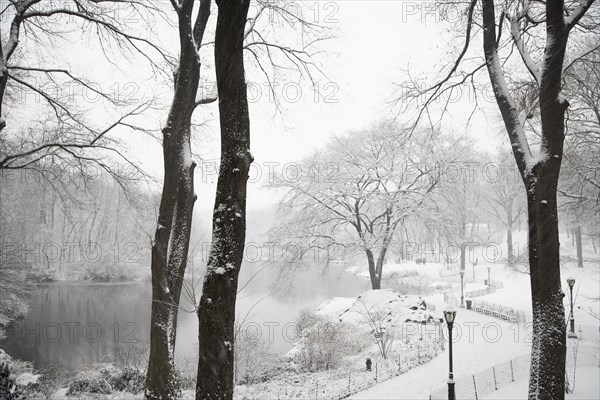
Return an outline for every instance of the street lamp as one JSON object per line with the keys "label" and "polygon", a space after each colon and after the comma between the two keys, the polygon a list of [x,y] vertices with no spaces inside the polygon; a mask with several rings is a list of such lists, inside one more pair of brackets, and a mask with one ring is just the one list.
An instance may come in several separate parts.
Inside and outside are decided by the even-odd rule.
{"label": "street lamp", "polygon": [[448,390],[448,400],[456,400],[455,387],[455,382],[453,378],[453,373],[452,350],[452,331],[454,320],[455,320],[456,312],[452,307],[448,309],[444,310],[444,317],[448,326],[449,338],[449,367]]}
{"label": "street lamp", "polygon": [[573,309],[573,288],[575,283],[575,279],[571,277],[567,279],[567,281],[570,291],[570,328],[568,333],[568,337],[571,338],[577,338],[577,336],[575,332],[575,325]]}
{"label": "street lamp", "polygon": [[464,308],[464,278],[465,272],[462,268],[459,273],[460,274],[461,284],[461,294],[460,307]]}
{"label": "street lamp", "polygon": [[491,286],[491,266],[489,266],[487,267],[488,273],[488,286]]}

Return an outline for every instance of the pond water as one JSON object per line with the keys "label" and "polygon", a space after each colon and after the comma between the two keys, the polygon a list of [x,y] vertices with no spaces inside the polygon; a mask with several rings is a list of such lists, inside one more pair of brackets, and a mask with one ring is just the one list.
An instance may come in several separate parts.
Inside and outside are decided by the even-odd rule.
{"label": "pond water", "polygon": [[[151,289],[150,282],[112,283],[57,282],[41,285],[31,305],[31,311],[25,319],[8,327],[5,338],[0,340],[0,347],[17,358],[33,362],[36,368],[55,366],[73,370],[83,365],[103,361],[114,362],[116,349],[129,347],[136,343],[147,344],[149,339]],[[282,353],[291,349],[295,331],[290,328],[302,308],[316,307],[325,300],[325,296],[314,295],[284,303],[262,292],[239,296],[237,307],[237,322],[242,322],[242,333],[261,337],[271,343],[272,350]],[[197,352],[198,323],[195,313],[180,311],[178,319],[178,330],[176,356],[189,356]],[[191,309],[189,302],[182,295],[182,309]]]}

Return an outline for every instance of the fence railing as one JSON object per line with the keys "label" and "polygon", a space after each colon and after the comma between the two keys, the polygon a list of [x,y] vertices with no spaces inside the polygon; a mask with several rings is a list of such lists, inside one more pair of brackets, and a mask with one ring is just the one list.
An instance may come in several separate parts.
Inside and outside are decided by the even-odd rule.
{"label": "fence railing", "polygon": [[581,366],[596,366],[600,367],[600,338],[597,332],[586,332],[583,338],[581,329],[578,333],[578,340],[567,340],[567,351],[566,364],[568,367]]}
{"label": "fence railing", "polygon": [[[506,385],[529,375],[530,361],[530,355],[526,354],[505,362],[497,364],[475,374],[460,378],[455,380],[456,399],[478,399]],[[586,332],[586,340],[571,340],[567,341],[566,373],[570,375],[569,379],[575,379],[574,367],[579,366],[600,366],[600,346],[598,334]],[[448,395],[447,386],[431,392],[429,400],[446,400]]]}
{"label": "fence railing", "polygon": [[511,322],[519,323],[523,323],[527,322],[527,314],[522,311],[516,310],[513,308],[500,305],[492,303],[481,301],[472,301],[471,309],[475,311],[493,316],[497,318],[505,320]]}
{"label": "fence railing", "polygon": [[[492,367],[479,372],[475,374],[460,378],[455,380],[455,390],[457,399],[478,399],[492,392],[505,385],[515,381],[524,375],[529,375],[530,355],[523,355],[502,363],[497,364]],[[444,400],[448,398],[448,388],[444,387],[431,392],[429,400]]]}
{"label": "fence railing", "polygon": [[[470,309],[474,311],[489,315],[507,321],[517,323],[525,323],[531,321],[531,317],[523,311],[509,307],[493,303],[477,300],[473,300],[472,298],[467,300],[470,304]],[[460,306],[460,300],[449,293],[444,293],[444,302],[457,307]]]}
{"label": "fence railing", "polygon": [[280,377],[263,382],[238,388],[237,398],[260,399],[270,399],[337,400],[344,399],[357,393],[368,389],[377,384],[391,379],[428,362],[444,351],[444,343],[438,333],[431,332],[424,335],[421,339],[408,342],[387,358],[372,363],[370,371],[366,370],[364,361],[326,371],[286,374]]}
{"label": "fence railing", "polygon": [[484,289],[474,291],[470,291],[465,293],[465,297],[468,298],[479,297],[495,293],[497,288],[493,286],[489,286]]}
{"label": "fence railing", "polygon": [[[315,399],[320,400],[341,400],[368,389],[378,384],[398,376],[413,368],[417,367],[430,361],[438,354],[437,349],[435,353],[427,352],[416,357],[410,357],[403,362],[398,364],[398,368],[389,368],[378,371],[377,365],[374,370],[375,374],[371,373],[366,374],[362,371],[354,374],[348,373],[348,386],[334,394],[330,393],[328,396],[325,392],[319,393],[318,384],[315,390]],[[322,385],[328,385],[328,382],[321,382]]]}

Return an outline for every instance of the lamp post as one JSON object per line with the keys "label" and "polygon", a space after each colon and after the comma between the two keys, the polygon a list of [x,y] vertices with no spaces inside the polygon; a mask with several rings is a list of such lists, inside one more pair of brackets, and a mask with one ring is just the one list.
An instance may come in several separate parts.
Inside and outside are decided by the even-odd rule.
{"label": "lamp post", "polygon": [[577,338],[577,336],[575,332],[575,325],[573,309],[573,288],[575,283],[575,279],[571,277],[567,279],[567,281],[570,291],[570,324],[570,328],[568,334],[568,338]]}
{"label": "lamp post", "polygon": [[487,267],[488,273],[488,286],[491,286],[491,266],[489,266]]}
{"label": "lamp post", "polygon": [[464,308],[464,278],[465,272],[462,268],[459,273],[460,274],[461,284],[461,294],[460,307]]}
{"label": "lamp post", "polygon": [[448,326],[449,338],[449,366],[448,389],[448,400],[456,400],[455,387],[455,382],[453,378],[452,339],[452,329],[456,314],[455,310],[451,308],[444,310],[444,317]]}

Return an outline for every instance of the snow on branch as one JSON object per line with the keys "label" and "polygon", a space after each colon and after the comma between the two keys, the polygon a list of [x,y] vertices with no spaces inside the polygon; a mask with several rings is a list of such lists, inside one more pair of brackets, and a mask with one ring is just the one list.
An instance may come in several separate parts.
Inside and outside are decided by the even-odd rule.
{"label": "snow on branch", "polygon": [[528,70],[538,84],[541,82],[541,72],[539,67],[535,61],[531,57],[531,56],[525,47],[524,41],[523,41],[519,27],[519,22],[517,17],[507,14],[506,17],[510,24],[510,31],[514,42],[518,50],[522,60]]}
{"label": "snow on branch", "polygon": [[518,166],[521,171],[525,171],[531,168],[533,159],[523,126],[523,113],[519,113],[519,110],[511,93],[508,87],[498,52],[498,42],[496,32],[496,22],[494,4],[494,0],[483,0],[482,4],[483,8],[483,25],[487,27],[484,31],[484,52],[491,84],[501,113],[507,129],[508,134]]}
{"label": "snow on branch", "polygon": [[171,65],[174,59],[163,49],[148,39],[125,32],[117,24],[118,21],[112,20],[104,16],[101,11],[96,12],[86,9],[81,3],[76,1],[77,9],[75,10],[67,8],[56,8],[48,10],[26,10],[21,15],[17,15],[13,21],[14,24],[20,25],[22,21],[40,17],[49,17],[59,15],[65,15],[74,17],[86,22],[94,24],[100,28],[102,28],[117,41],[126,43],[138,53],[147,59],[153,65],[160,67],[140,46],[142,44],[146,45],[158,53],[162,59]]}
{"label": "snow on branch", "polygon": [[414,123],[411,129],[415,129],[423,115],[427,113],[431,104],[438,99],[445,91],[450,91],[459,86],[474,75],[480,69],[486,64],[478,65],[471,73],[464,74],[460,82],[445,87],[446,84],[449,83],[458,69],[470,46],[472,32],[474,23],[473,18],[475,7],[478,0],[471,0],[467,12],[467,19],[465,35],[465,41],[462,49],[460,53],[453,63],[447,74],[440,80],[433,85],[428,87],[423,90],[418,90],[414,97],[418,97],[424,94],[427,96],[422,107],[421,106]]}
{"label": "snow on branch", "polygon": [[[69,137],[62,141],[55,141],[44,143],[30,149],[7,155],[0,161],[0,169],[16,169],[31,165],[33,156],[33,162],[37,162],[43,158],[48,154],[55,155],[54,151],[58,149],[66,152],[74,156],[73,149],[78,149],[82,150],[89,149],[102,149],[110,151],[116,154],[121,158],[129,162],[132,166],[137,167],[130,163],[123,153],[115,149],[99,143],[100,139],[104,138],[108,133],[118,126],[123,126],[135,130],[139,128],[125,121],[127,118],[140,115],[144,110],[148,108],[148,104],[141,104],[123,115],[118,119],[106,128],[94,134],[92,138],[84,141],[77,138],[77,136]],[[87,159],[86,157],[80,156],[75,157],[79,159]]]}
{"label": "snow on branch", "polygon": [[580,20],[587,11],[591,6],[594,0],[583,0],[573,11],[573,12],[564,19],[565,24],[567,31],[571,30]]}

